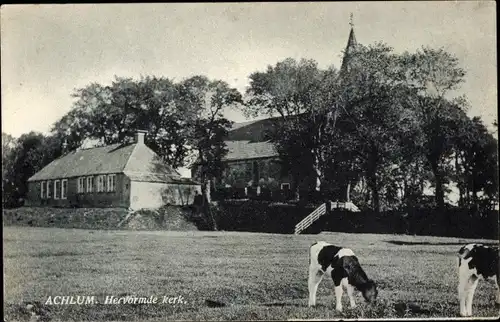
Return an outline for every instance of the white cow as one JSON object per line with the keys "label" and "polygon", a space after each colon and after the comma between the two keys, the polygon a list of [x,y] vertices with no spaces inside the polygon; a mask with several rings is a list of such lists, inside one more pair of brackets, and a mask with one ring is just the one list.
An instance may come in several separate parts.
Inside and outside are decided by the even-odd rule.
{"label": "white cow", "polygon": [[339,247],[333,245],[322,241],[314,243],[310,248],[310,257],[308,282],[309,296],[309,306],[315,306],[317,289],[325,273],[331,276],[335,286],[336,306],[336,310],[342,312],[342,301],[343,287],[346,288],[352,309],[356,306],[353,293],[355,289],[360,290],[366,301],[371,302],[375,301],[378,294],[375,282],[369,279],[361,267],[356,256],[351,249]]}
{"label": "white cow", "polygon": [[458,292],[460,307],[460,316],[472,316],[472,304],[475,291],[480,279],[492,279],[495,283],[497,290],[496,303],[500,304],[500,292],[499,269],[499,256],[498,249],[479,244],[469,244],[462,247],[458,253],[458,271],[459,275]]}

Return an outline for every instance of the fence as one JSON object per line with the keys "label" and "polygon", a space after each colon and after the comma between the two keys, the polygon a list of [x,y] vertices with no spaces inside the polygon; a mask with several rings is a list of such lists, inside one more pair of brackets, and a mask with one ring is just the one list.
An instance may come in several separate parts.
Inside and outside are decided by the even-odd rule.
{"label": "fence", "polygon": [[[295,194],[293,190],[287,189],[272,189],[265,187],[258,187],[249,186],[245,188],[229,187],[219,187],[213,190],[211,195],[213,200],[219,200],[219,201],[231,199],[245,199],[269,201],[289,201],[295,199]],[[327,200],[338,199],[334,198],[328,193],[311,190],[302,189],[299,192],[301,202],[306,203],[321,203]]]}
{"label": "fence", "polygon": [[295,227],[294,234],[298,234],[306,229],[311,226],[314,222],[327,213],[326,204],[327,203],[323,203],[317,208],[297,224]]}
{"label": "fence", "polygon": [[212,192],[212,199],[215,200],[240,199],[264,200],[267,201],[285,201],[293,199],[294,196],[292,191],[290,190],[271,189],[264,187],[260,187],[258,192],[256,187],[238,188],[234,187],[226,188],[221,187],[216,190]]}

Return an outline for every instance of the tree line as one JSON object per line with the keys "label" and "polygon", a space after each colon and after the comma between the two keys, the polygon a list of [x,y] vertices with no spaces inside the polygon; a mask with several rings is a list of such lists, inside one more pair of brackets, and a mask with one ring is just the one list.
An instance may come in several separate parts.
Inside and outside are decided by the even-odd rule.
{"label": "tree line", "polygon": [[311,189],[331,195],[333,189],[344,187],[343,195],[350,195],[352,183],[364,186],[351,198],[358,204],[376,211],[405,206],[411,207],[423,203],[425,183],[431,182],[435,191],[435,197],[431,204],[442,209],[445,205],[445,190],[451,181],[456,182],[459,190],[459,206],[477,205],[480,201],[487,207],[492,207],[498,198],[498,162],[497,141],[478,117],[470,118],[466,114],[469,104],[465,96],[452,96],[465,79],[465,72],[460,66],[457,58],[441,49],[423,48],[414,53],[397,54],[387,45],[379,43],[371,46],[357,45],[339,71],[332,68],[321,70],[315,61],[287,59],[267,68],[264,72],[250,74],[250,87],[247,93],[248,103],[245,107],[249,114],[275,116],[281,119],[275,140],[284,165],[298,184],[312,175]]}
{"label": "tree line", "polygon": [[498,197],[498,163],[497,140],[480,119],[467,117],[468,102],[466,96],[452,96],[465,79],[465,72],[460,66],[457,58],[441,49],[422,48],[414,53],[397,54],[387,45],[380,43],[369,46],[357,45],[339,70],[333,67],[321,69],[314,60],[303,59],[299,61],[289,58],[250,75],[250,83],[244,95],[221,80],[211,80],[204,76],[194,76],[178,82],[164,77],[144,77],[138,80],[116,77],[111,85],[91,84],[74,92],[75,101],[70,111],[54,124],[49,135],[32,132],[15,139],[2,133],[3,206],[20,206],[27,192],[27,179],[55,158],[79,147],[89,139],[96,139],[102,145],[130,141],[136,129],[147,129],[146,143],[173,168],[197,161],[204,199],[209,210],[211,181],[223,172],[223,158],[227,152],[224,140],[233,123],[224,117],[224,111],[229,108],[241,109],[249,116],[272,116],[278,119],[272,140],[278,151],[283,169],[293,178],[296,198],[301,198],[298,187],[305,184],[310,190],[323,195],[342,194],[361,206],[377,211],[424,203],[425,182],[431,182],[435,191],[433,206],[445,207],[445,194],[448,183],[455,182],[459,190],[459,206],[479,205],[491,208]]}

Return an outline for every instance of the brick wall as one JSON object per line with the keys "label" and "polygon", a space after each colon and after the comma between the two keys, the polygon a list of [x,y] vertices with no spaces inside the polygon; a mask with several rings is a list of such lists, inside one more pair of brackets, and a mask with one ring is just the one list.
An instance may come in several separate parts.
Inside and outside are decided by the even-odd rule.
{"label": "brick wall", "polygon": [[86,179],[85,182],[85,192],[78,194],[78,177],[68,178],[68,190],[66,199],[54,199],[54,180],[51,180],[51,199],[41,198],[41,188],[40,181],[34,182],[29,182],[29,191],[25,205],[30,206],[72,207],[121,207],[128,208],[130,197],[130,180],[123,174],[116,174],[116,187],[115,191],[109,192],[97,192],[97,176],[94,176],[93,192],[86,192]]}

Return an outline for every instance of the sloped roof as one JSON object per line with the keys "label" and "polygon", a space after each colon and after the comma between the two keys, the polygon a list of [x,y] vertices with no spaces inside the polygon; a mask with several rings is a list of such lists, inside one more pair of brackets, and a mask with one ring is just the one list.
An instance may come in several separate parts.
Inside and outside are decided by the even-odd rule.
{"label": "sloped roof", "polygon": [[230,161],[252,159],[272,157],[276,157],[279,155],[270,139],[273,137],[276,126],[282,121],[280,117],[272,117],[263,119],[232,124],[234,125],[228,134],[227,140],[224,140],[229,151],[223,160]]}
{"label": "sloped roof", "polygon": [[158,182],[171,182],[175,178],[181,178],[180,174],[162,161],[160,157],[148,147],[143,144],[137,144],[133,152],[130,156],[126,165],[123,171],[130,179],[135,181]]}
{"label": "sloped roof", "polygon": [[[282,117],[272,117],[264,119],[256,120],[233,124],[233,128],[229,131],[227,139],[224,141],[229,151],[224,160],[229,161],[274,157],[278,157],[279,155],[275,148],[275,147],[271,140],[275,135],[277,128],[283,121]],[[296,117],[300,117],[300,115],[295,116],[287,116],[291,119]]]}
{"label": "sloped roof", "polygon": [[230,131],[233,131],[245,126],[250,125],[259,121],[261,120],[250,120],[252,121],[247,121],[243,122],[233,123]]}
{"label": "sloped roof", "polygon": [[234,141],[247,140],[257,142],[261,142],[269,140],[272,136],[276,126],[277,122],[280,122],[280,118],[274,117],[269,118],[238,123],[234,123],[231,130],[229,131],[227,139],[229,141]]}
{"label": "sloped roof", "polygon": [[245,141],[225,141],[228,149],[228,153],[224,159],[226,161],[236,160],[251,159],[270,157],[277,157],[278,153],[272,143],[268,141],[262,142],[254,142],[246,140]]}
{"label": "sloped roof", "polygon": [[30,178],[28,181],[34,181],[90,175],[112,173],[118,173],[123,172],[129,158],[135,148],[135,144],[121,145],[123,144],[114,144],[106,146],[79,150],[70,152],[54,160]]}
{"label": "sloped roof", "polygon": [[132,144],[116,144],[100,147],[73,151],[53,161],[29,179],[28,181],[35,181],[103,174],[114,173],[124,173],[132,180],[136,181],[159,182],[175,182],[181,179],[180,174],[162,161],[160,157],[148,147],[141,143],[134,143]]}

